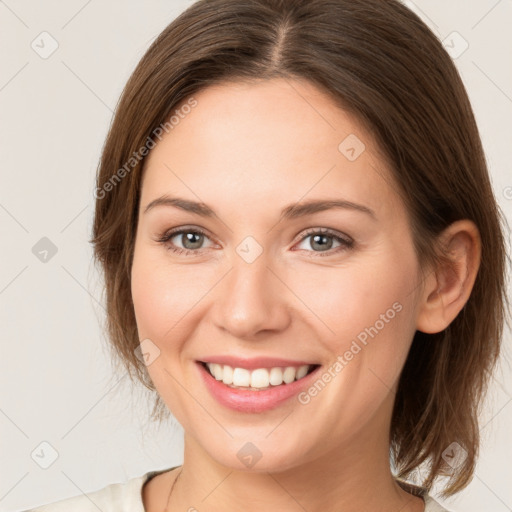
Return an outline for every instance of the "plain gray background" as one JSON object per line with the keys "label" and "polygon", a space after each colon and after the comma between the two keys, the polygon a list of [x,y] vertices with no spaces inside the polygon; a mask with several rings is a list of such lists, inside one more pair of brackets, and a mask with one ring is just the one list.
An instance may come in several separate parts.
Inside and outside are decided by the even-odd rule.
{"label": "plain gray background", "polygon": [[[135,65],[160,31],[192,1],[122,1],[74,0],[66,2],[0,1],[0,39],[2,46],[0,74],[1,156],[0,221],[2,240],[0,275],[0,314],[3,356],[0,361],[0,511],[15,511],[97,490],[106,485],[182,463],[182,428],[172,420],[160,430],[147,428],[148,399],[133,392],[126,377],[113,375],[102,331],[101,283],[93,267],[90,239],[94,202],[94,176],[101,149],[119,94]],[[441,40],[446,41],[467,88],[481,132],[495,193],[509,223],[512,218],[511,134],[512,118],[512,32],[512,4],[509,0],[447,1],[418,0],[405,3],[418,13]],[[512,437],[511,334],[507,330],[504,341],[505,352],[500,369],[496,374],[482,416],[482,449],[475,476],[468,488],[443,503],[454,512],[512,511]]]}

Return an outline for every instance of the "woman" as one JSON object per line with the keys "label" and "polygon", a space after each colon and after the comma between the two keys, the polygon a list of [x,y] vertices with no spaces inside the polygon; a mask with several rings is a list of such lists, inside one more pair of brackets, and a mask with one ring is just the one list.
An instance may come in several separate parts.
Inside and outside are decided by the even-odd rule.
{"label": "woman", "polygon": [[[155,393],[154,418],[161,420],[171,411],[185,430],[184,464],[33,510],[218,511],[444,511],[428,492],[437,476],[450,476],[442,496],[454,495],[468,484],[474,471],[479,442],[477,412],[499,353],[507,300],[504,293],[506,255],[500,219],[472,110],[460,77],[442,45],[419,18],[395,0],[199,0],[172,22],[147,51],[125,87],[106,142],[98,172],[93,244],[105,275],[109,333],[114,351],[129,372]],[[405,480],[427,464],[428,472],[419,486]]]}

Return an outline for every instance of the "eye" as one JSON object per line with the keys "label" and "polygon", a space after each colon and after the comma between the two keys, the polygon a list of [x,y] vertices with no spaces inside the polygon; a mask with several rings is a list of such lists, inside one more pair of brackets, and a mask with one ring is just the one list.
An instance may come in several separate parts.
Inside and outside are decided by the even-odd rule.
{"label": "eye", "polygon": [[[197,254],[202,252],[202,250],[198,250],[206,237],[208,238],[205,232],[198,228],[179,228],[165,232],[157,241],[165,245],[167,249],[178,254],[190,255],[194,253]],[[185,247],[177,247],[172,241],[173,238],[177,238]]]}
{"label": "eye", "polygon": [[[205,239],[209,239],[208,235],[201,228],[189,228],[185,227],[170,230],[160,236],[157,241],[165,245],[167,249],[175,253],[187,255],[201,254],[205,248],[201,247]],[[329,229],[314,228],[307,231],[300,240],[301,244],[309,238],[312,238],[308,245],[314,249],[320,249],[318,250],[309,251],[306,249],[300,249],[312,253],[310,256],[328,256],[352,248],[354,244],[353,240],[336,232]],[[340,245],[332,250],[333,242],[328,239],[333,239]],[[172,241],[175,237],[184,247],[178,246]]]}
{"label": "eye", "polygon": [[[315,228],[307,231],[301,238],[301,244],[309,238],[312,238],[308,244],[310,248],[319,249],[319,251],[307,251],[314,253],[309,256],[321,256],[319,257],[329,256],[342,251],[347,250],[353,247],[354,241],[348,237],[326,228],[325,229]],[[333,239],[340,244],[340,245],[332,250],[333,242],[329,239]]]}

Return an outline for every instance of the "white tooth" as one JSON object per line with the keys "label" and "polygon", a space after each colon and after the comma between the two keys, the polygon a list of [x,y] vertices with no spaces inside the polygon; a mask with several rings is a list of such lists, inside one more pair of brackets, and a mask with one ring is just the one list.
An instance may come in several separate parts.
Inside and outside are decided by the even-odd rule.
{"label": "white tooth", "polygon": [[216,380],[222,380],[223,376],[223,374],[222,365],[213,363],[212,366],[213,374]]}
{"label": "white tooth", "polygon": [[270,371],[269,381],[271,385],[275,386],[280,385],[283,383],[283,371],[278,367],[272,367]]}
{"label": "white tooth", "polygon": [[251,387],[260,389],[281,385],[283,382],[287,384],[291,383],[306,376],[310,368],[309,364],[298,367],[289,367],[283,368],[279,367],[275,367],[268,369],[262,368],[251,371],[243,368],[234,368],[228,365],[223,365],[215,363],[206,363],[206,366],[212,375],[216,380],[221,381],[225,384],[240,387]]}
{"label": "white tooth", "polygon": [[295,379],[296,372],[296,368],[294,367],[286,367],[283,373],[283,379],[286,384],[288,384],[294,381]]}
{"label": "white tooth", "polygon": [[227,365],[224,365],[223,372],[223,379],[222,379],[224,384],[232,384],[233,382],[233,368]]}
{"label": "white tooth", "polygon": [[269,373],[267,369],[261,368],[263,369],[256,369],[251,372],[251,387],[258,388],[264,388],[269,386]]}
{"label": "white tooth", "polygon": [[307,373],[309,369],[309,365],[303,365],[298,368],[296,374],[296,379],[298,380],[304,377]]}
{"label": "white tooth", "polygon": [[234,368],[233,373],[233,385],[237,386],[248,387],[250,386],[250,374],[249,370],[241,368]]}

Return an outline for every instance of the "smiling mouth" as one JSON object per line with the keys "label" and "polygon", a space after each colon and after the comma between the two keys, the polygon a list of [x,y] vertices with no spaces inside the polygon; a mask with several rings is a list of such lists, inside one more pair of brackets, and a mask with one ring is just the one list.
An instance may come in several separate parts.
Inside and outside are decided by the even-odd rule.
{"label": "smiling mouth", "polygon": [[264,368],[259,368],[251,370],[222,364],[206,362],[200,361],[201,365],[209,372],[212,377],[219,381],[223,382],[226,386],[237,389],[260,391],[289,384],[302,379],[314,371],[319,365],[315,364],[307,365]]}

